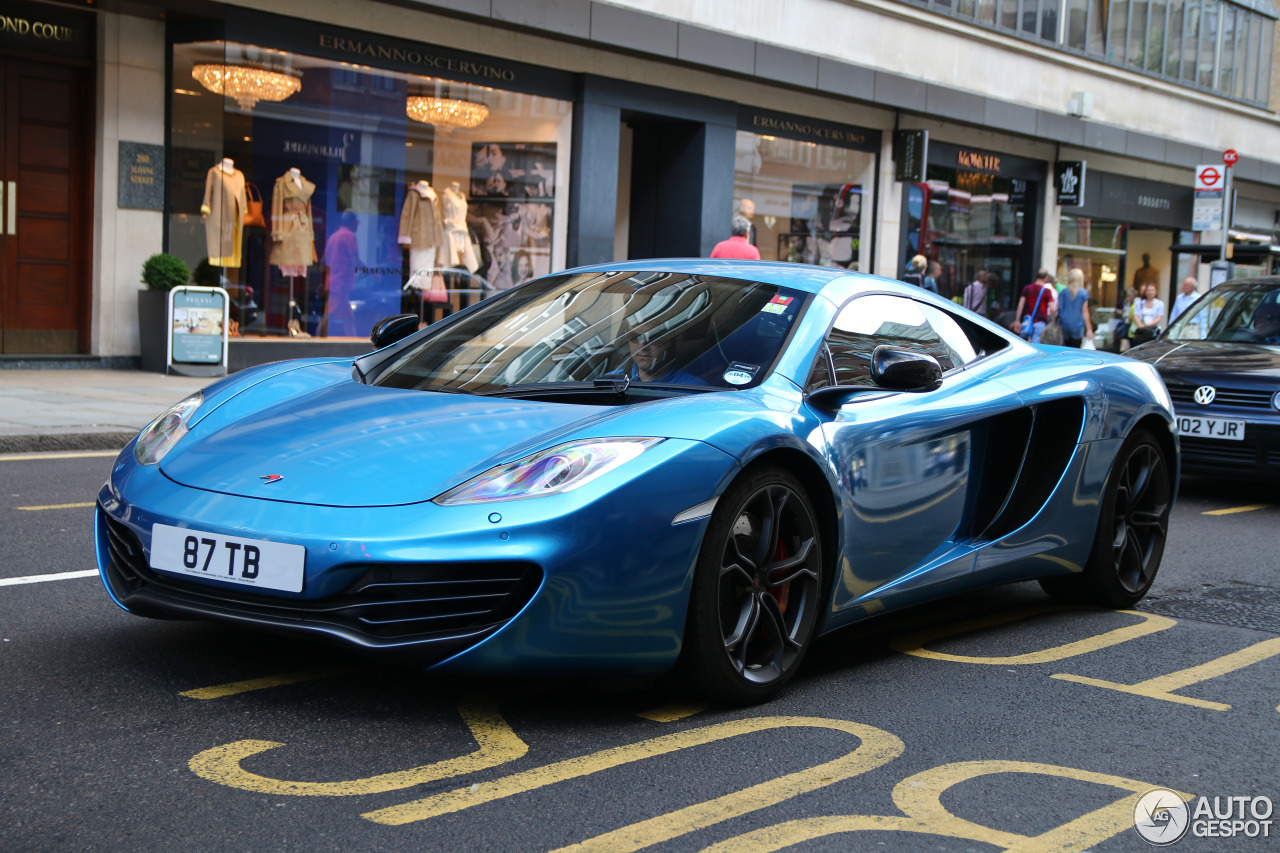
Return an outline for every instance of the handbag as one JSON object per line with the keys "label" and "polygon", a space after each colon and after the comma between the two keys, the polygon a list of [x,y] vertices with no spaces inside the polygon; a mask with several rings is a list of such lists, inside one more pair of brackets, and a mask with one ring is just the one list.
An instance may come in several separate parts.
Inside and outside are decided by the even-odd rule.
{"label": "handbag", "polygon": [[449,297],[443,277],[440,273],[432,274],[430,287],[424,297],[424,301],[429,302],[448,302]]}
{"label": "handbag", "polygon": [[1041,343],[1043,344],[1059,346],[1063,344],[1064,338],[1063,332],[1056,315],[1049,320],[1041,334]]}
{"label": "handbag", "polygon": [[243,227],[266,227],[263,211],[263,202],[258,188],[253,183],[246,183],[246,209],[243,223]]}
{"label": "handbag", "polygon": [[1038,312],[1038,308],[1044,295],[1045,289],[1042,287],[1031,312],[1022,318],[1020,328],[1020,336],[1026,340],[1031,340],[1034,332],[1034,318]]}

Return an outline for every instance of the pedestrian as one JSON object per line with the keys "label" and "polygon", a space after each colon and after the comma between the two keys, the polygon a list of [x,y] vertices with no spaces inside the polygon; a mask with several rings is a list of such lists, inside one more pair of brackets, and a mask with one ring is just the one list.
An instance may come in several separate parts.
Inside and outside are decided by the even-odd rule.
{"label": "pedestrian", "polygon": [[1180,292],[1173,304],[1170,315],[1170,321],[1177,319],[1199,296],[1197,291],[1198,283],[1197,279],[1193,277],[1187,277],[1181,284]]}
{"label": "pedestrian", "polygon": [[1015,321],[1011,329],[1032,343],[1039,343],[1042,332],[1056,310],[1055,290],[1049,282],[1050,275],[1047,269],[1041,268],[1037,274],[1036,280],[1024,287],[1015,311]]}
{"label": "pedestrian", "polygon": [[1132,287],[1125,288],[1122,304],[1113,320],[1114,329],[1113,336],[1117,344],[1117,352],[1123,353],[1129,349],[1132,343],[1131,335],[1133,311],[1133,304],[1137,296],[1136,290]]}
{"label": "pedestrian", "polygon": [[1093,331],[1089,308],[1090,298],[1088,290],[1083,287],[1084,277],[1083,272],[1077,268],[1072,268],[1067,275],[1067,281],[1064,291],[1059,294],[1058,318],[1063,334],[1063,346],[1080,348],[1084,340],[1093,341]]}
{"label": "pedestrian", "polygon": [[923,280],[923,287],[927,290],[935,294],[939,294],[938,279],[941,275],[942,267],[938,261],[928,262],[927,271]]}
{"label": "pedestrian", "polygon": [[924,255],[916,254],[908,263],[906,271],[900,278],[902,282],[924,288],[924,276],[927,265],[927,260]]}
{"label": "pedestrian", "polygon": [[749,242],[748,237],[751,228],[751,224],[746,217],[739,215],[733,218],[731,225],[731,236],[727,239],[717,243],[710,254],[710,258],[759,260],[761,256],[758,249]]}
{"label": "pedestrian", "polygon": [[979,270],[975,276],[974,281],[964,290],[963,303],[964,307],[982,316],[987,316],[986,291],[987,293],[988,273],[984,270]]}
{"label": "pedestrian", "polygon": [[1138,345],[1155,339],[1165,319],[1165,305],[1157,296],[1157,285],[1147,282],[1142,289],[1142,297],[1133,303],[1133,319],[1130,334],[1133,344]]}

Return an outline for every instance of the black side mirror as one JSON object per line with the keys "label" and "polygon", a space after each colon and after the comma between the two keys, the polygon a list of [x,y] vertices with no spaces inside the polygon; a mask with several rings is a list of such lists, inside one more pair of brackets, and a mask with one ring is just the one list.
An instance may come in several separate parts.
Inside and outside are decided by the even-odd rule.
{"label": "black side mirror", "polygon": [[941,387],[942,370],[938,361],[931,356],[923,353],[880,345],[873,350],[871,358],[871,376],[877,386],[885,389],[912,392],[925,392]]}
{"label": "black side mirror", "polygon": [[402,314],[381,319],[373,325],[370,334],[370,339],[375,348],[380,349],[403,339],[418,330],[419,318],[416,314]]}

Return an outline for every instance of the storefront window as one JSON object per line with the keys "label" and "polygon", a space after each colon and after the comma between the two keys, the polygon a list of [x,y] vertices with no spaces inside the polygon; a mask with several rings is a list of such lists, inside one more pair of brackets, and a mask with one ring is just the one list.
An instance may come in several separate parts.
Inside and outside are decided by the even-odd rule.
{"label": "storefront window", "polygon": [[196,270],[197,283],[225,286],[232,294],[240,334],[366,337],[376,319],[403,312],[419,313],[424,323],[527,279],[565,266],[571,102],[228,42],[202,42],[174,46],[168,248]]}
{"label": "storefront window", "polygon": [[922,253],[932,264],[939,294],[946,298],[958,297],[982,269],[998,278],[993,287],[988,287],[988,316],[994,317],[1013,308],[1022,287],[1032,279],[1023,268],[1024,232],[1035,221],[1028,212],[1035,196],[1036,182],[930,164],[927,171],[928,181],[905,185],[906,241],[899,265],[901,273],[912,256]]}
{"label": "storefront window", "polygon": [[874,155],[869,152],[739,130],[736,143],[735,200],[738,211],[752,210],[753,234],[762,259],[796,262],[858,270],[865,268],[869,255],[872,209],[870,191],[874,184]]}

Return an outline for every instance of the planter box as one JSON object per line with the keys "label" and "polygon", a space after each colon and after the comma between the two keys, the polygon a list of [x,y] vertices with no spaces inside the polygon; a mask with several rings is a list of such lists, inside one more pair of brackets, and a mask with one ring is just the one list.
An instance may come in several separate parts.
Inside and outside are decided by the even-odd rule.
{"label": "planter box", "polygon": [[141,351],[141,369],[150,372],[166,373],[167,337],[168,332],[167,311],[168,292],[163,291],[141,290],[137,293],[138,301],[139,340]]}

